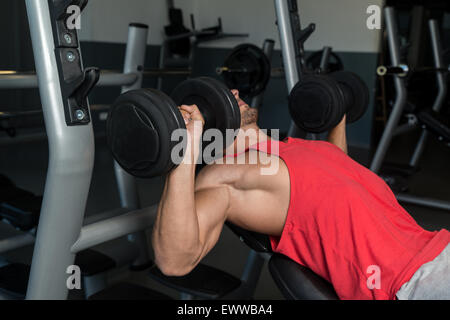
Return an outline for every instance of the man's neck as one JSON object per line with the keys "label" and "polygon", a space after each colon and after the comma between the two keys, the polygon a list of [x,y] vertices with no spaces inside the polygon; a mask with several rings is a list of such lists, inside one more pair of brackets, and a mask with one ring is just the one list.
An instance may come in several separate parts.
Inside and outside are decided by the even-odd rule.
{"label": "man's neck", "polygon": [[235,139],[234,143],[227,148],[227,154],[235,154],[243,152],[251,146],[268,140],[270,139],[258,126],[256,123],[251,123],[253,124],[246,125],[240,128],[238,133]]}

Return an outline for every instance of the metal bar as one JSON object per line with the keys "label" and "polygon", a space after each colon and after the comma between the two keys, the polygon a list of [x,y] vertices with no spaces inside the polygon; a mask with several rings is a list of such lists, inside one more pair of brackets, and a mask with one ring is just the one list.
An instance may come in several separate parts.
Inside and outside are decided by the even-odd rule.
{"label": "metal bar", "polygon": [[223,38],[236,37],[248,37],[249,35],[250,34],[238,33],[229,33],[217,32],[216,30],[210,29],[212,30],[195,31],[189,32],[182,34],[168,37],[164,40],[168,42],[193,37],[201,37],[198,42],[203,42],[221,39]]}
{"label": "metal bar", "polygon": [[167,68],[163,69],[157,68],[153,68],[155,69],[147,69],[143,71],[144,76],[190,76],[192,73],[192,69],[188,68],[173,68],[171,69]]}
{"label": "metal bar", "polygon": [[0,254],[26,246],[30,244],[34,243],[35,239],[33,235],[26,233],[28,234],[23,234],[8,238],[0,240]]}
{"label": "metal bar", "polygon": [[[292,31],[289,10],[287,1],[283,0],[275,0],[275,7],[277,22],[280,38],[280,42],[283,60],[284,69],[288,92],[288,94],[299,80],[299,72],[296,60],[295,46]],[[288,134],[288,135],[292,137],[298,136],[299,129],[292,120]]]}
{"label": "metal bar", "polygon": [[331,47],[327,46],[326,45],[323,49],[320,63],[319,67],[322,72],[327,72],[329,62],[329,58],[332,50]]}
{"label": "metal bar", "polygon": [[[432,49],[434,63],[435,69],[443,69],[444,65],[442,57],[442,51],[441,40],[438,23],[435,19],[431,19],[428,24],[429,26]],[[440,111],[447,95],[447,89],[446,72],[436,71],[436,77],[438,88],[438,93],[433,105],[432,109],[437,112]],[[417,145],[414,152],[409,164],[414,167],[417,166],[425,147],[426,141],[429,134],[428,130],[423,130],[420,137]]]}
{"label": "metal bar", "polygon": [[92,123],[76,126],[66,126],[60,82],[56,60],[53,33],[49,8],[49,2],[40,0],[25,0],[38,81],[41,101],[49,144],[49,162],[43,200],[34,250],[26,299],[66,299],[68,292],[66,284],[67,276],[66,271],[68,267],[74,263],[75,255],[69,250],[78,237],[82,224],[94,163],[94,138]]}
{"label": "metal bar", "polygon": [[[0,89],[23,89],[38,88],[38,79],[36,75],[31,73],[27,74],[18,74],[8,74],[0,75]],[[131,85],[137,81],[138,73],[122,73],[106,72],[102,72],[100,76],[99,80],[96,86],[98,87],[117,86],[124,86]]]}
{"label": "metal bar", "polygon": [[118,208],[108,211],[103,212],[85,217],[84,221],[83,222],[83,226],[85,226],[93,223],[121,215],[127,213],[131,211],[130,209],[125,207],[126,208]]}
{"label": "metal bar", "polygon": [[157,205],[154,206],[130,212],[125,214],[101,221],[82,227],[78,240],[76,240],[69,250],[73,253],[76,253],[107,241],[111,240],[130,234],[147,229],[152,227],[156,217],[157,209]]}
{"label": "metal bar", "polygon": [[407,203],[412,204],[423,206],[450,211],[450,202],[439,200],[428,198],[419,197],[411,195],[405,194],[397,194],[396,197],[399,202],[403,202]]}
{"label": "metal bar", "polygon": [[[262,49],[269,61],[271,61],[273,51],[275,42],[273,42],[275,41],[270,39],[266,39],[263,44],[263,48]],[[251,106],[258,109],[261,105],[263,100],[264,95],[264,91],[252,99]]]}
{"label": "metal bar", "polygon": [[16,144],[21,143],[25,143],[39,141],[44,140],[47,138],[47,134],[44,132],[40,132],[38,133],[33,133],[21,134],[17,136],[13,137],[9,137],[5,136],[6,137],[0,137],[0,146],[4,146]]}
{"label": "metal bar", "polygon": [[412,9],[410,15],[410,25],[409,44],[407,62],[411,69],[415,69],[418,64],[419,64],[423,54],[422,53],[421,46],[424,36],[423,28],[425,13],[425,9],[423,5],[415,5]]}
{"label": "metal bar", "polygon": [[[23,234],[7,238],[0,240],[0,254],[9,251],[26,246],[35,242],[35,236],[30,233],[25,233]],[[127,208],[120,208],[113,210],[86,217],[83,222],[83,225],[87,225],[103,220],[117,216],[131,211]]]}
{"label": "metal bar", "polygon": [[0,111],[0,120],[4,120],[9,119],[21,117],[28,117],[38,115],[42,115],[42,110],[31,110],[29,111],[18,111],[14,112],[8,111]]}
{"label": "metal bar", "polygon": [[101,73],[99,80],[96,86],[100,87],[115,86],[130,86],[139,81],[140,81],[139,78],[140,74],[136,72],[128,72],[123,73]]}
{"label": "metal bar", "polygon": [[[401,116],[407,100],[407,94],[404,82],[404,79],[398,76],[394,76],[394,82],[396,90],[396,100],[390,116],[388,120],[381,139],[376,151],[375,155],[372,161],[370,169],[376,173],[380,170],[383,161],[392,139],[393,135]],[[384,10],[385,14],[386,28],[391,60],[391,63],[396,66],[401,65],[400,57],[399,44],[396,21],[395,20],[395,10],[391,7],[386,7]]]}
{"label": "metal bar", "polygon": [[0,89],[19,89],[36,88],[38,87],[38,83],[37,76],[34,74],[3,74],[1,75],[0,76]]}
{"label": "metal bar", "polygon": [[[141,24],[130,24],[129,28],[124,67],[124,73],[136,72],[138,75],[137,80],[131,85],[122,87],[122,93],[127,91],[141,88],[143,76],[142,72],[145,60],[148,32],[148,27]],[[121,206],[134,210],[140,208],[140,203],[135,178],[124,171],[116,161],[114,161],[114,170],[120,197]],[[139,256],[133,263],[134,266],[144,265],[150,261],[150,257],[148,247],[148,243],[145,232],[140,232],[128,235],[128,240],[136,244],[139,249]]]}

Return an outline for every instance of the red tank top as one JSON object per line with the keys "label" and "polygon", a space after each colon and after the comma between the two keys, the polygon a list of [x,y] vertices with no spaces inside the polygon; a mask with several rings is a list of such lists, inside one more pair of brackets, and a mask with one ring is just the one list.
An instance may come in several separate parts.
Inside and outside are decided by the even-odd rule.
{"label": "red tank top", "polygon": [[[285,255],[298,263],[307,267],[331,283],[340,299],[396,299],[395,295],[402,285],[409,280],[421,265],[434,259],[450,241],[450,232],[444,229],[438,232],[429,232],[420,227],[410,215],[400,206],[391,190],[381,178],[349,157],[339,148],[329,142],[288,138],[283,142],[278,142],[278,151],[270,148],[270,143],[260,143],[249,148],[279,156],[286,164],[290,177],[290,203],[284,228],[280,237],[270,237],[273,251]],[[374,277],[378,275],[378,282]]]}

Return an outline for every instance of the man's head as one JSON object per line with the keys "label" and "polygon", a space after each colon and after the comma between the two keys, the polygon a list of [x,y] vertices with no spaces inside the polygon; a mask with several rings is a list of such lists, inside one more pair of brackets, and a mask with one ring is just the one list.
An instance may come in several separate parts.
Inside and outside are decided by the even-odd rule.
{"label": "man's head", "polygon": [[235,89],[231,90],[232,93],[235,97],[238,103],[240,111],[241,117],[241,128],[248,125],[252,124],[256,124],[258,114],[257,109],[248,107],[248,104],[239,97],[239,91]]}

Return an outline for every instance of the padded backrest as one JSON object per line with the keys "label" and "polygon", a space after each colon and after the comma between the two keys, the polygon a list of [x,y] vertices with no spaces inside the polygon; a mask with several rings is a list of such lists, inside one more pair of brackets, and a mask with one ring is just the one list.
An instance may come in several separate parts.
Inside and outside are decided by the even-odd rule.
{"label": "padded backrest", "polygon": [[337,300],[339,299],[332,285],[322,278],[314,273],[309,269],[297,263],[285,256],[280,254],[273,254],[269,262],[269,269],[275,282],[286,299],[295,300]]}
{"label": "padded backrest", "polygon": [[[333,286],[328,282],[314,273],[309,269],[300,265],[287,257],[283,255],[274,253],[269,262],[269,269],[275,282],[286,299],[297,300],[337,300],[339,299],[334,290]],[[245,243],[252,249],[258,252],[269,253],[273,253],[268,235],[262,234],[245,230],[227,221],[227,226]]]}
{"label": "padded backrest", "polygon": [[226,222],[227,225],[244,243],[257,252],[268,253],[272,253],[272,250],[269,237],[266,235],[254,232],[248,231],[237,226],[229,222]]}

